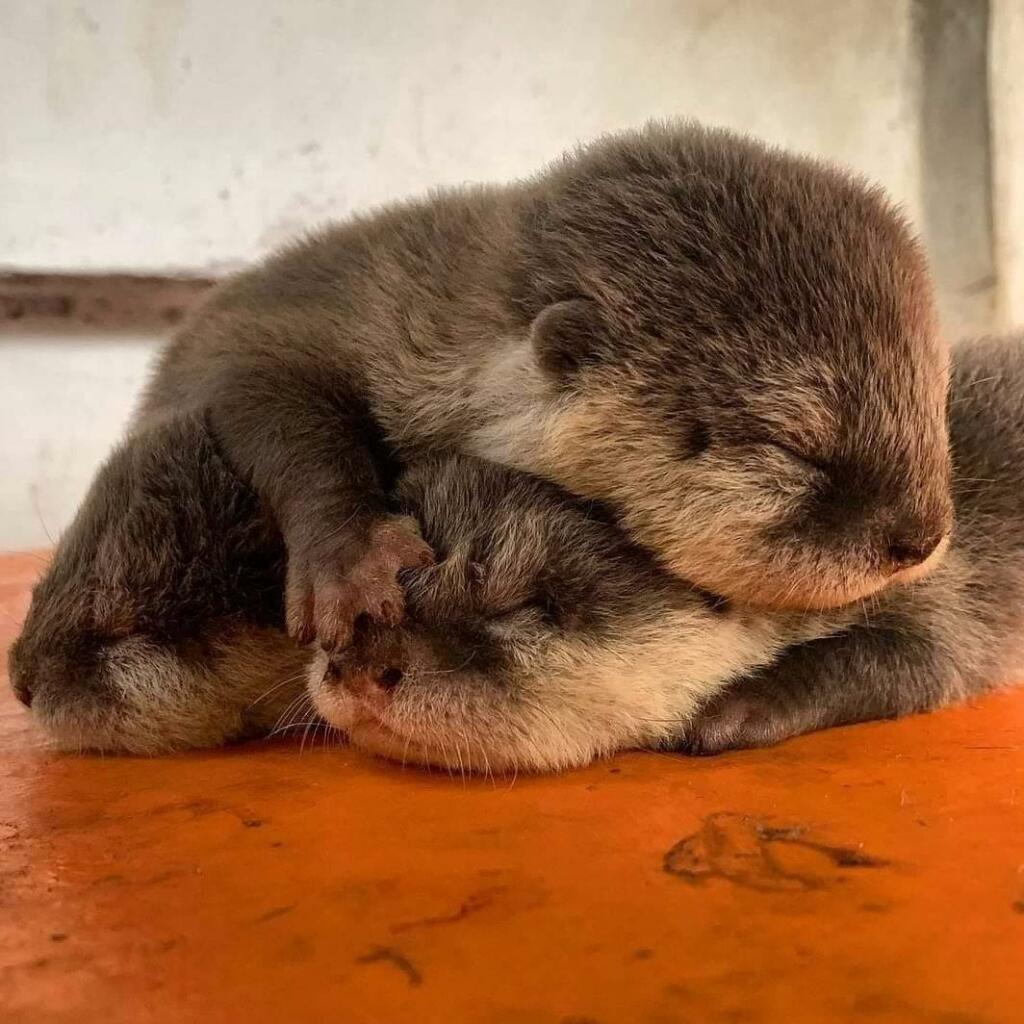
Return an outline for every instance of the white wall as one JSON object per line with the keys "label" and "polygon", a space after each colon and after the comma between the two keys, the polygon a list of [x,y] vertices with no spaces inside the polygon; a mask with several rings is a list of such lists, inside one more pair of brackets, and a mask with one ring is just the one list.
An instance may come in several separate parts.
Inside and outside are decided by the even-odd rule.
{"label": "white wall", "polygon": [[[236,266],[321,220],[444,183],[505,178],[528,173],[575,141],[653,117],[688,115],[750,131],[788,146],[837,159],[884,183],[920,222],[930,194],[942,209],[942,188],[923,189],[921,108],[920,14],[935,8],[904,0],[362,0],[0,0],[0,270],[73,272],[208,273]],[[99,458],[116,438],[133,399],[155,336],[37,335],[8,331],[0,340],[0,549],[48,542],[37,509],[52,534],[68,522]],[[997,139],[1013,139],[1015,157],[995,160],[1008,212],[998,244],[1015,276],[1003,289],[1003,307],[1021,316],[1024,291],[1024,196],[1020,188],[1020,85],[1015,96],[1000,90]],[[1013,23],[1017,49],[999,50],[1002,73],[1020,83],[1020,0],[993,0],[993,25]]]}
{"label": "white wall", "polygon": [[0,338],[0,551],[45,546],[68,524],[98,465],[124,427],[158,339],[153,336],[77,333],[67,335],[23,333]]}
{"label": "white wall", "polygon": [[1019,0],[992,0],[992,17],[990,29],[991,62],[990,89],[992,112],[994,180],[994,221],[997,265],[999,269],[997,285],[997,312],[999,327],[1024,326],[1024,4]]}
{"label": "white wall", "polygon": [[0,7],[0,266],[54,270],[204,271],[242,263],[312,223],[441,183],[506,178],[530,172],[577,140],[657,116],[693,115],[844,161],[884,182],[917,212],[918,180],[909,0],[689,0],[518,0],[509,3],[480,0],[260,0],[4,0]]}

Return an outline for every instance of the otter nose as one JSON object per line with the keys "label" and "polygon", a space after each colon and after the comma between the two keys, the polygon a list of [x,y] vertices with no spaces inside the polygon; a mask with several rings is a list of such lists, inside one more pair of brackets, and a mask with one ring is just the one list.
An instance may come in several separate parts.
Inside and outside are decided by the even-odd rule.
{"label": "otter nose", "polygon": [[342,673],[338,680],[342,689],[354,696],[367,700],[385,700],[388,696],[401,682],[404,674],[402,670],[396,666],[381,667],[367,666],[355,671]]}
{"label": "otter nose", "polygon": [[33,688],[29,679],[23,674],[16,671],[12,671],[11,676],[11,681],[14,692],[17,698],[25,707],[30,708],[32,704],[33,696]]}
{"label": "otter nose", "polygon": [[404,674],[402,670],[396,666],[390,666],[378,674],[377,680],[377,684],[387,691],[392,690],[397,687],[402,680]]}
{"label": "otter nose", "polygon": [[331,658],[327,672],[327,679],[352,695],[371,702],[385,703],[404,678],[402,645],[395,631],[374,624],[362,615],[356,620],[352,645],[346,650]]}
{"label": "otter nose", "polygon": [[31,674],[25,670],[23,646],[23,642],[19,639],[11,648],[8,655],[8,662],[9,676],[13,691],[20,702],[27,707],[31,707],[34,693],[33,678]]}
{"label": "otter nose", "polygon": [[888,550],[888,560],[893,574],[921,564],[929,558],[945,538],[945,534],[940,533],[925,539],[915,538],[893,538],[890,542]]}

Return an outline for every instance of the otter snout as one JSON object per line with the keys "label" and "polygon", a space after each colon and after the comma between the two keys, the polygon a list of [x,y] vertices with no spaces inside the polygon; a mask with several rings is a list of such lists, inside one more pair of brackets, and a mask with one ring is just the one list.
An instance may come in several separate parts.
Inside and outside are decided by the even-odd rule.
{"label": "otter snout", "polygon": [[890,541],[887,556],[890,570],[894,573],[919,565],[927,560],[943,540],[943,535],[922,541],[898,539]]}
{"label": "otter snout", "polygon": [[75,638],[50,638],[42,644],[37,637],[30,643],[23,637],[13,645],[9,655],[9,675],[15,695],[22,704],[31,709],[37,707],[41,698],[50,704],[66,695],[69,700],[83,695],[98,696],[107,691],[101,672],[102,645]]}
{"label": "otter snout", "polygon": [[401,683],[406,673],[406,655],[400,632],[373,623],[368,616],[360,616],[356,621],[352,643],[345,650],[330,656],[324,671],[325,686],[339,688],[352,697],[377,710],[383,710],[390,701],[391,694]]}
{"label": "otter snout", "polygon": [[890,582],[903,583],[911,582],[924,576],[939,564],[948,549],[951,537],[951,529],[947,529],[940,533],[934,534],[923,541],[895,540],[890,545],[889,554]]}
{"label": "otter snout", "polygon": [[404,676],[404,670],[394,665],[389,665],[383,668],[368,668],[352,673],[342,673],[336,666],[330,665],[324,678],[329,684],[339,686],[351,696],[371,705],[381,707],[389,702],[391,692],[400,684]]}
{"label": "otter snout", "polygon": [[27,708],[31,708],[34,693],[34,689],[31,675],[23,668],[18,653],[19,645],[17,641],[10,650],[8,658],[9,678],[14,692],[18,700]]}

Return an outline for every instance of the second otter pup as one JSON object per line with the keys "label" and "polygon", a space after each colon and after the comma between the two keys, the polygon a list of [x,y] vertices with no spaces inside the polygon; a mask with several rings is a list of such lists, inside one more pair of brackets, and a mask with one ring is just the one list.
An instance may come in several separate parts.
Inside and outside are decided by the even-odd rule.
{"label": "second otter pup", "polygon": [[521,184],[438,193],[324,230],[226,282],[163,354],[138,421],[140,426],[185,407],[205,411],[229,459],[262,499],[281,529],[288,554],[287,615],[293,636],[342,649],[361,614],[387,625],[399,620],[404,599],[396,574],[431,559],[421,539],[389,516],[387,495],[399,462],[439,452],[470,453],[543,476],[582,497],[604,501],[633,538],[657,553],[672,571],[721,596],[772,607],[836,607],[927,571],[940,557],[950,526],[949,472],[944,411],[948,354],[939,342],[924,257],[904,222],[879,191],[835,168],[722,131],[681,123],[600,139]]}
{"label": "second otter pup", "polygon": [[17,695],[64,748],[151,754],[197,746],[213,746],[248,735],[265,735],[301,690],[310,656],[284,634],[283,587],[285,554],[279,533],[257,499],[223,460],[201,417],[180,417],[155,426],[126,440],[109,456],[36,587],[24,626],[9,655],[10,678]]}
{"label": "second otter pup", "polygon": [[957,533],[948,558],[934,574],[862,606],[818,616],[767,614],[727,605],[668,574],[593,510],[538,480],[469,459],[423,462],[398,483],[399,512],[415,513],[440,562],[408,573],[409,616],[397,630],[363,621],[349,650],[333,655],[298,647],[282,633],[283,544],[253,494],[229,471],[200,418],[177,419],[131,438],[111,457],[37,589],[23,634],[11,651],[11,681],[42,723],[66,746],[152,752],[216,743],[268,731],[307,684],[320,712],[358,745],[386,756],[486,770],[564,768],[625,747],[678,747],[701,752],[771,742],[808,729],[927,709],[1019,677],[1024,660],[1024,338],[976,342],[957,349],[949,411],[956,461]]}
{"label": "second otter pup", "polygon": [[[808,620],[765,615],[761,625],[777,638],[801,626],[810,637],[789,643],[780,656],[735,678],[728,688],[693,657],[702,634],[683,629],[664,602],[662,577],[648,568],[641,577],[623,568],[620,552],[601,535],[562,536],[554,546],[577,560],[585,586],[553,612],[534,596],[506,625],[488,625],[485,637],[506,628],[511,668],[491,673],[486,656],[493,642],[460,633],[459,624],[480,621],[472,595],[483,588],[452,562],[420,575],[410,589],[411,621],[399,630],[368,632],[339,662],[319,653],[309,675],[316,704],[329,721],[348,732],[357,744],[390,757],[489,768],[566,766],[622,746],[657,746],[705,753],[769,743],[812,729],[927,710],[1021,678],[1024,667],[1024,337],[975,341],[955,349],[949,415],[955,466],[956,534],[945,562],[924,580],[888,590],[873,601]],[[444,478],[413,473],[399,486],[411,509],[418,508],[427,538],[452,546],[463,563],[495,553],[501,574],[530,573],[528,553],[536,531],[475,535],[471,498]],[[738,608],[724,608],[705,634],[722,645],[707,648],[721,670],[733,671],[731,658],[754,660],[765,649],[749,642],[757,621]],[[598,618],[604,630],[585,627],[590,586],[600,608],[617,586],[623,589],[608,604],[630,610],[621,622]],[[557,570],[542,593],[559,595],[564,581]],[[448,519],[438,494],[444,494],[458,514]],[[694,677],[705,680],[698,691],[688,688]]]}
{"label": "second otter pup", "polygon": [[372,706],[384,695],[412,731],[404,755],[424,761],[463,750],[454,732],[419,752],[412,742],[418,713],[426,726],[438,715],[455,730],[476,734],[476,764],[542,769],[573,765],[622,747],[650,745],[674,735],[702,702],[736,676],[777,656],[786,642],[821,634],[820,622],[723,608],[717,600],[670,575],[617,530],[546,482],[470,458],[424,461],[405,475],[398,490],[405,512],[415,512],[440,559],[437,566],[408,573],[410,613],[400,630],[360,621],[353,646],[323,665],[283,633],[284,554],[280,536],[254,494],[229,470],[202,418],[186,415],[135,433],[110,456],[36,590],[22,634],[10,652],[10,674],[17,695],[64,747],[154,753],[257,735],[292,720],[312,672],[311,694],[358,743],[372,727],[366,715],[340,721],[332,714],[343,694],[361,694],[350,707]]}

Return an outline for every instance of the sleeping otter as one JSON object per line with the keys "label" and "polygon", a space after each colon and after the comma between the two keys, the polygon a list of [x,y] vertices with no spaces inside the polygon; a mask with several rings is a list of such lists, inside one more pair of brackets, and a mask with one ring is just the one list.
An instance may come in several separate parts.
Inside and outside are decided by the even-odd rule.
{"label": "sleeping otter", "polygon": [[[546,482],[469,457],[427,460],[403,474],[392,515],[416,514],[440,562],[405,574],[409,615],[401,629],[359,620],[351,647],[330,657],[315,645],[301,647],[283,632],[284,549],[279,533],[254,494],[227,466],[202,417],[183,415],[132,435],[109,459],[36,589],[23,632],[10,653],[11,682],[20,697],[64,746],[149,753],[218,743],[270,730],[312,678],[422,693],[423,684],[436,677],[439,699],[449,688],[491,701],[495,728],[516,728],[537,748],[530,763],[540,767],[573,708],[573,753],[547,756],[549,764],[571,764],[628,742],[643,743],[646,719],[692,713],[709,692],[753,665],[765,663],[790,639],[819,634],[799,615],[772,617],[754,611],[728,610],[711,596],[673,577],[611,525]],[[498,693],[512,697],[524,720],[509,722]],[[595,707],[601,690],[609,721]]]}
{"label": "sleeping otter", "polygon": [[136,423],[139,428],[185,408],[207,413],[217,441],[275,519],[288,552],[287,621],[292,636],[342,650],[361,615],[388,626],[400,620],[404,597],[398,573],[430,562],[429,546],[389,512],[388,494],[400,463],[438,453],[472,454],[544,477],[582,498],[603,501],[628,533],[682,578],[723,597],[771,607],[811,609],[839,606],[927,572],[940,559],[952,522],[944,403],[948,356],[937,338],[928,276],[919,246],[882,192],[837,169],[722,131],[681,123],[611,136],[568,155],[534,178],[512,185],[443,192],[320,231],[224,284],[164,353]]}
{"label": "sleeping otter", "polygon": [[11,678],[20,697],[63,745],[151,753],[266,732],[306,686],[318,710],[358,746],[392,757],[488,770],[561,768],[625,747],[683,748],[703,752],[774,741],[809,729],[927,709],[1010,680],[1022,670],[1024,570],[1024,338],[982,340],[956,349],[949,413],[955,464],[957,531],[944,564],[922,581],[888,589],[870,603],[824,614],[766,613],[723,601],[670,574],[595,508],[543,481],[466,457],[422,461],[402,474],[388,514],[414,516],[439,561],[404,573],[408,615],[398,628],[360,619],[351,646],[340,653],[299,647],[283,633],[284,545],[270,515],[227,465],[201,417],[177,417],[137,433],[112,455],[36,591],[24,631],[11,652]]}
{"label": "sleeping otter", "polygon": [[[195,746],[212,746],[243,735],[265,733],[302,685],[309,655],[284,634],[282,587],[285,553],[277,530],[254,496],[222,459],[201,418],[187,417],[160,424],[124,442],[103,465],[72,525],[60,539],[51,562],[35,590],[25,625],[9,656],[10,677],[16,693],[64,747],[153,753]],[[290,679],[287,684],[255,703],[273,683]]]}
{"label": "sleeping otter", "polygon": [[1021,679],[1024,672],[1024,334],[965,342],[954,349],[948,416],[954,468],[952,484],[957,521],[950,549],[942,564],[926,579],[862,603],[845,629],[828,638],[791,647],[780,658],[709,702],[683,732],[681,747],[695,753],[713,753],[732,748],[767,745],[797,734],[836,725],[927,710]]}

